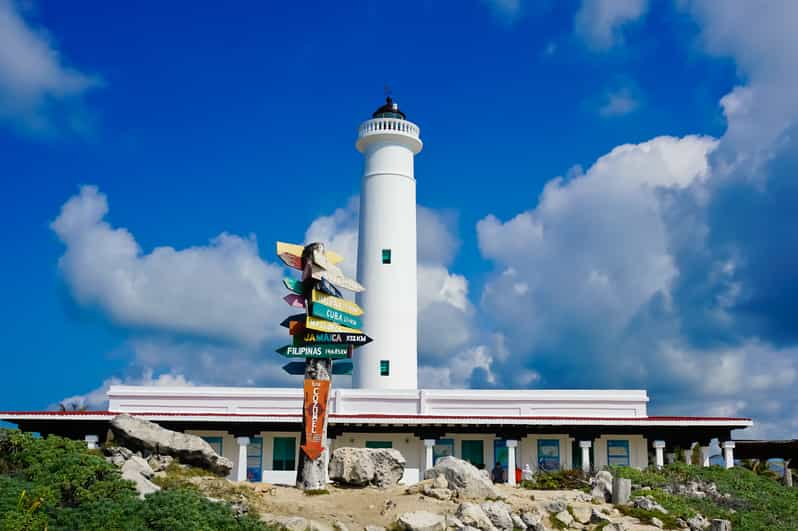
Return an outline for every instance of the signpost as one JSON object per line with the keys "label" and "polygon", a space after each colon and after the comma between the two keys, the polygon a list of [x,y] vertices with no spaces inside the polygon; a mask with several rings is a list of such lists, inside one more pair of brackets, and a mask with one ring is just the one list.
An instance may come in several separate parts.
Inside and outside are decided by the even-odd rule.
{"label": "signpost", "polygon": [[341,256],[325,249],[323,244],[313,243],[306,246],[277,242],[277,254],[288,267],[302,272],[302,281],[285,278],[283,283],[290,293],[283,298],[292,308],[305,309],[305,313],[292,315],[281,322],[293,337],[292,344],[277,349],[278,353],[287,358],[304,358],[304,361],[292,361],[282,367],[290,375],[304,375],[303,414],[303,427],[300,457],[297,469],[297,486],[305,490],[325,490],[327,485],[327,469],[325,456],[329,449],[324,447],[327,430],[327,407],[332,375],[352,374],[351,357],[355,348],[373,341],[361,331],[363,310],[356,304],[343,298],[338,287],[357,292],[365,289],[358,282],[345,276],[337,265],[343,260]]}
{"label": "signpost", "polygon": [[318,302],[314,302],[311,306],[312,315],[354,329],[360,329],[362,326],[362,320],[357,316],[337,310]]}

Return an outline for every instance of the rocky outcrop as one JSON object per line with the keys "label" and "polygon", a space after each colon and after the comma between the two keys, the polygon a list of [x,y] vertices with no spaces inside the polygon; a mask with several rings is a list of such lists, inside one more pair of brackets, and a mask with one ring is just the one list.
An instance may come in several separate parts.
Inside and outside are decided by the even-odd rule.
{"label": "rocky outcrop", "polygon": [[511,507],[504,502],[489,501],[481,504],[480,506],[485,514],[496,528],[502,531],[511,531],[514,527],[511,515]]}
{"label": "rocky outcrop", "polygon": [[416,511],[401,514],[398,518],[396,522],[397,527],[406,531],[444,531],[446,527],[446,520],[444,516],[426,511]]}
{"label": "rocky outcrop", "polygon": [[613,489],[613,479],[612,475],[609,471],[603,470],[597,473],[595,477],[591,479],[591,483],[593,486],[591,493],[594,498],[598,498],[607,502],[611,501]]}
{"label": "rocky outcrop", "polygon": [[197,436],[165,429],[154,423],[125,414],[119,414],[110,421],[115,440],[130,450],[139,450],[147,454],[159,454],[172,456],[182,463],[204,468],[220,475],[228,475],[232,469],[233,464],[230,460],[218,455],[207,442]]}
{"label": "rocky outcrop", "polygon": [[732,531],[732,526],[730,520],[720,519],[713,519],[711,522],[711,531]]}
{"label": "rocky outcrop", "polygon": [[489,479],[482,475],[478,469],[466,461],[449,456],[440,459],[433,468],[426,471],[425,478],[433,479],[440,475],[445,477],[449,489],[457,492],[460,497],[469,498],[500,498],[498,493]]}
{"label": "rocky outcrop", "polygon": [[323,523],[297,516],[279,516],[271,514],[263,514],[260,519],[266,524],[278,529],[282,529],[286,531],[333,531],[332,527]]}
{"label": "rocky outcrop", "polygon": [[402,479],[406,462],[399,450],[379,448],[381,449],[343,447],[335,450],[329,464],[329,478],[333,481],[346,485],[357,486],[373,485],[382,488],[395,485]]}
{"label": "rocky outcrop", "polygon": [[134,482],[135,486],[140,498],[144,498],[148,494],[160,490],[160,487],[150,481],[154,474],[150,466],[142,457],[135,455],[131,455],[129,459],[122,464],[121,469],[121,474],[122,478]]}
{"label": "rocky outcrop", "polygon": [[626,504],[629,500],[631,493],[631,479],[621,478],[615,477],[612,482],[612,503],[616,505]]}
{"label": "rocky outcrop", "polygon": [[456,517],[467,527],[471,527],[485,531],[496,531],[496,529],[492,522],[479,505],[475,503],[465,502],[459,505],[456,512]]}

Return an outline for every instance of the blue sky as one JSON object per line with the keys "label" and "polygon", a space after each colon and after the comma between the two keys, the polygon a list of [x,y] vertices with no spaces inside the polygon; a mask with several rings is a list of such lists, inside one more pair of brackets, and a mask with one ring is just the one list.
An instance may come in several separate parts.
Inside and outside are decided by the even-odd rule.
{"label": "blue sky", "polygon": [[314,4],[252,3],[229,8],[195,2],[125,6],[86,1],[78,5],[0,0],[0,99],[0,167],[5,193],[0,196],[0,234],[4,387],[0,391],[0,409],[39,409],[69,398],[102,408],[102,393],[109,382],[292,385],[272,351],[284,341],[275,325],[284,312],[272,242],[320,237],[353,258],[361,157],[354,148],[356,128],[381,102],[386,83],[409,118],[421,126],[425,148],[415,161],[419,204],[421,381],[428,386],[649,388],[654,413],[754,416],[761,435],[797,435],[795,283],[795,139],[798,44],[789,22],[797,19],[794,3],[773,1],[765,10],[737,1],[722,11],[703,1],[587,0],[564,2],[493,1]]}

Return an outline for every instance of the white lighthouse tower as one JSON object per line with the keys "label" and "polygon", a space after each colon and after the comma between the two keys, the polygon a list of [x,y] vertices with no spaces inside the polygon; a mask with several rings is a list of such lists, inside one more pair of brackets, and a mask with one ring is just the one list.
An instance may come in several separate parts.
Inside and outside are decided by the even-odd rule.
{"label": "white lighthouse tower", "polygon": [[359,127],[356,147],[364,156],[364,168],[361,190],[357,271],[359,280],[367,289],[357,297],[364,310],[363,330],[375,339],[372,343],[359,349],[354,353],[353,387],[358,388],[381,389],[417,389],[417,245],[416,222],[416,185],[414,175],[414,156],[423,149],[418,126],[408,121],[396,103],[389,96],[385,104]]}

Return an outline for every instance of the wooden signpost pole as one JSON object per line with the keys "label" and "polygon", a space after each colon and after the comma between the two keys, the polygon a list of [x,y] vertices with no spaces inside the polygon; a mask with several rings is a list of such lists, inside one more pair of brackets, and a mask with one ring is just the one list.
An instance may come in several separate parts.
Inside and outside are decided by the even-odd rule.
{"label": "wooden signpost pole", "polygon": [[[299,459],[297,470],[297,487],[307,491],[318,491],[326,489],[328,476],[327,463],[330,449],[326,447],[327,431],[327,405],[332,376],[332,359],[312,359],[308,358],[306,362],[305,373],[304,377],[306,390],[303,406],[303,430],[301,436]],[[313,387],[308,391],[309,382],[326,382],[326,389],[315,396],[323,399],[324,404],[314,403]],[[314,405],[317,409],[314,417]],[[319,408],[324,408],[320,413]]]}

